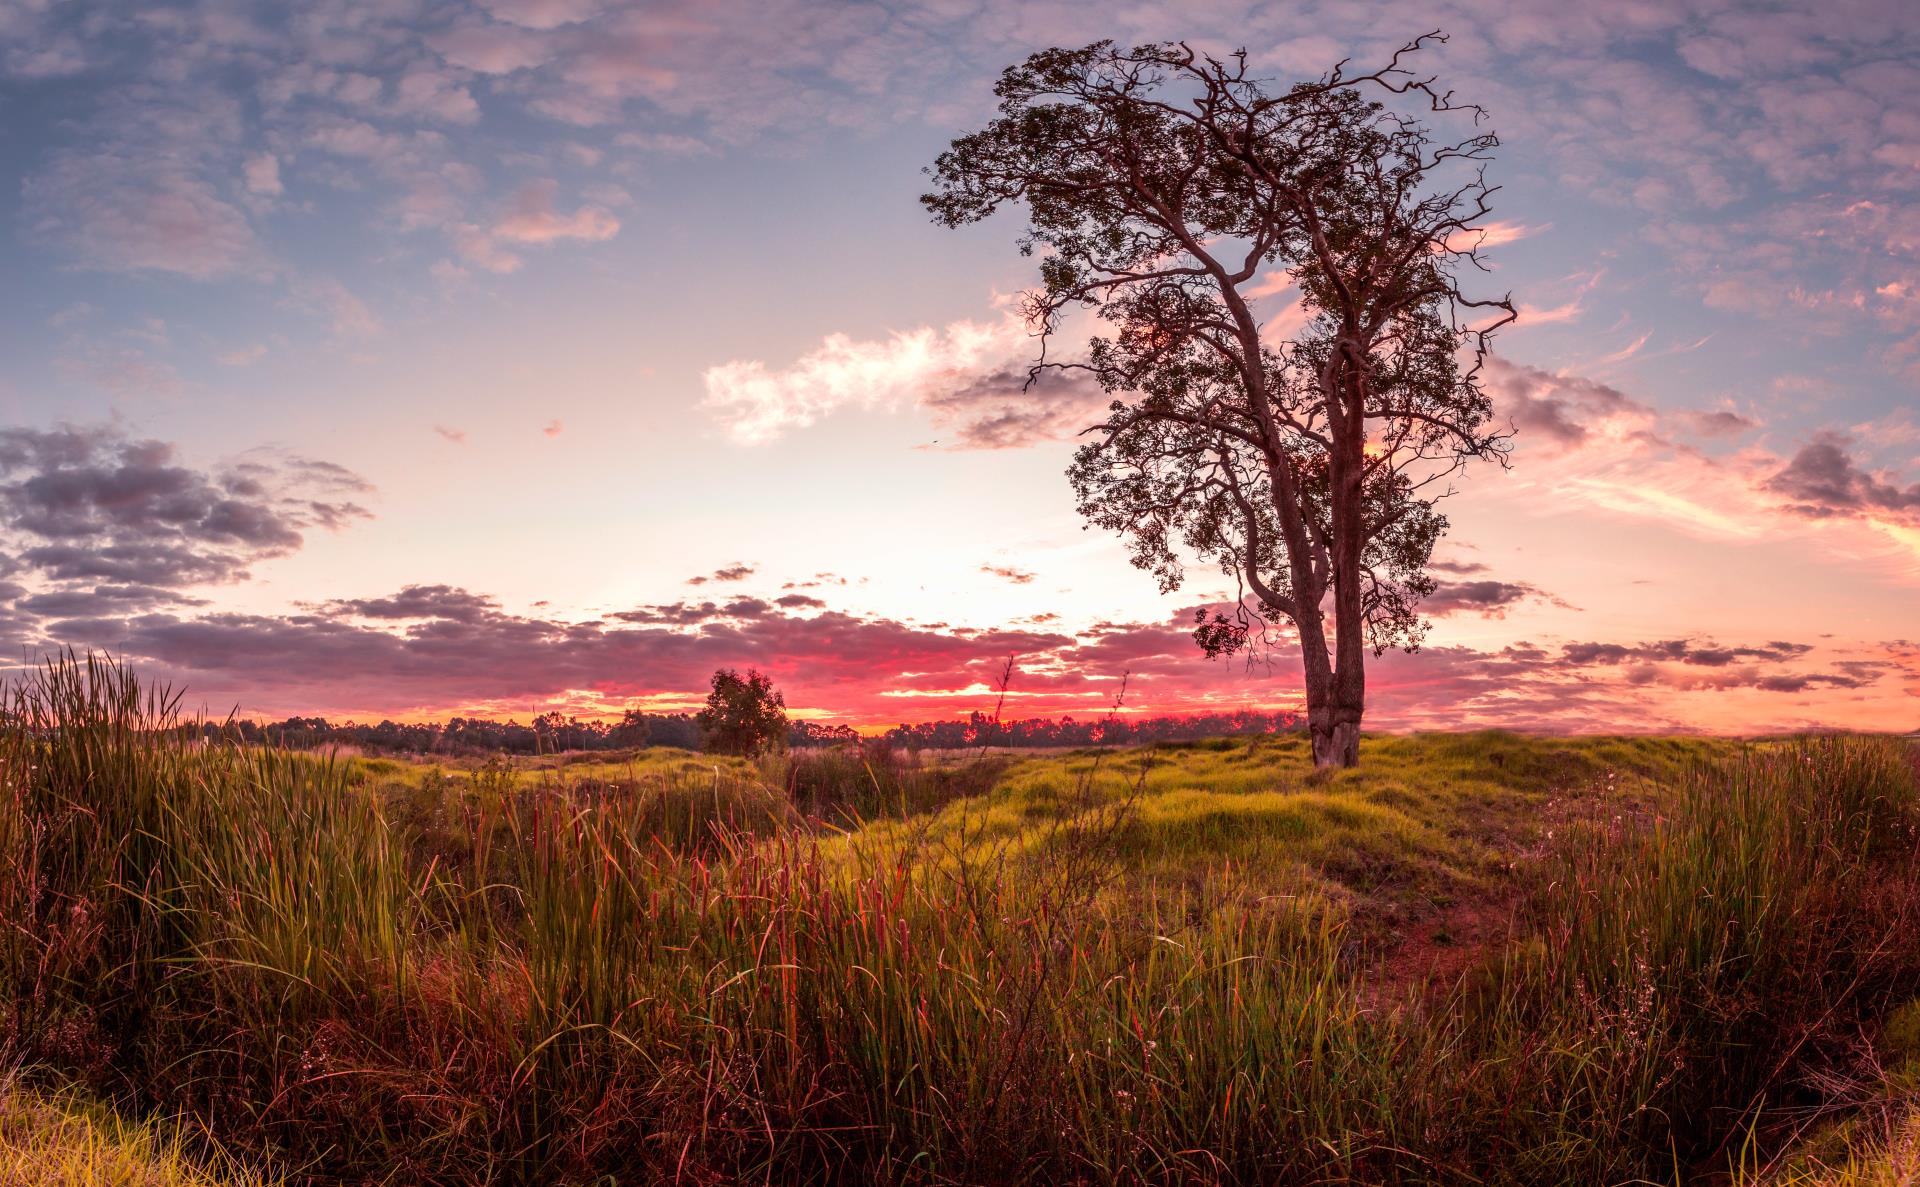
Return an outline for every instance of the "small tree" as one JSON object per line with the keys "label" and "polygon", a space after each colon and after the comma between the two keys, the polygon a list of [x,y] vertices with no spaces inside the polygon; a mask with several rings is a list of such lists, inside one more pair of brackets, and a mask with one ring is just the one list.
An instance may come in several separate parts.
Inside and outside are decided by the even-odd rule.
{"label": "small tree", "polygon": [[[1005,71],[996,88],[1002,114],[985,129],[956,140],[932,168],[936,189],[922,201],[948,227],[982,220],[1005,205],[1025,205],[1031,222],[1020,249],[1042,256],[1026,313],[1043,340],[1030,380],[1051,366],[1088,370],[1116,400],[1069,472],[1084,517],[1127,538],[1135,562],[1170,592],[1182,583],[1181,549],[1221,568],[1241,590],[1232,611],[1197,614],[1195,638],[1210,656],[1279,641],[1274,628],[1288,625],[1299,646],[1315,764],[1355,764],[1365,697],[1365,652],[1417,647],[1426,629],[1416,606],[1436,586],[1424,569],[1448,521],[1434,510],[1448,477],[1473,458],[1503,460],[1506,446],[1478,377],[1491,332],[1515,316],[1509,300],[1467,298],[1455,279],[1461,265],[1476,266],[1491,193],[1482,164],[1498,142],[1490,131],[1437,141],[1421,121],[1388,109],[1366,93],[1416,96],[1435,112],[1456,111],[1450,97],[1400,64],[1436,34],[1410,42],[1375,72],[1350,76],[1340,64],[1317,80],[1274,91],[1248,73],[1244,50],[1221,61],[1179,44],[1046,50]],[[1094,309],[1113,329],[1091,341],[1086,362],[1048,362],[1044,350],[1062,315],[1074,307]],[[1288,285],[1297,290],[1304,326],[1288,341],[1261,323],[1256,302]]]}
{"label": "small tree", "polygon": [[772,687],[770,679],[751,668],[744,677],[732,669],[720,669],[712,676],[712,690],[703,709],[696,717],[701,733],[703,748],[711,752],[755,757],[764,752],[781,750],[785,744],[788,728],[783,695]]}

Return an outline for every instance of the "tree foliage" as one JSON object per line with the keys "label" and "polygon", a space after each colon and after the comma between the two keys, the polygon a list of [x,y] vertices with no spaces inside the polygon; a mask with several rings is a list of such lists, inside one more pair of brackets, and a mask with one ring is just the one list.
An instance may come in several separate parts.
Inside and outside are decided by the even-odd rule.
{"label": "tree foliage", "polygon": [[752,669],[743,676],[732,669],[720,669],[713,674],[712,689],[705,708],[695,716],[701,731],[703,746],[708,752],[752,756],[783,748],[788,734],[788,726],[783,695],[772,687],[770,678]]}

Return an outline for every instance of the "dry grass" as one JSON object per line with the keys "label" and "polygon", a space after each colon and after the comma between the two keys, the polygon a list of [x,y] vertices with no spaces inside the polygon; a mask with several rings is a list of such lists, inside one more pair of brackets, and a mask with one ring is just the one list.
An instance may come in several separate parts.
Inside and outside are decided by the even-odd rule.
{"label": "dry grass", "polygon": [[87,1102],[71,1092],[33,1092],[9,1078],[0,1078],[0,1185],[7,1187],[269,1187],[276,1182],[213,1150],[202,1136],[183,1123],[133,1123],[112,1111]]}

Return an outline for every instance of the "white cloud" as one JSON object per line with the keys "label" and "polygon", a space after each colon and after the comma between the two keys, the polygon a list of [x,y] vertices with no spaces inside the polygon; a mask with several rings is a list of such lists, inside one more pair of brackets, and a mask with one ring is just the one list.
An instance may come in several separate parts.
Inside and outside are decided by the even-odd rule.
{"label": "white cloud", "polygon": [[937,377],[975,369],[1005,355],[997,327],[964,321],[951,324],[943,331],[927,327],[893,334],[884,341],[856,341],[839,332],[826,337],[819,347],[777,372],[758,360],[732,361],[708,369],[703,376],[707,392],[705,404],[737,440],[750,445],[770,441],[791,428],[804,427],[846,406],[892,408],[914,399]]}
{"label": "white cloud", "polygon": [[939,330],[929,326],[893,333],[883,340],[856,341],[842,332],[826,336],[818,347],[777,371],[758,360],[733,360],[704,371],[705,405],[736,441],[746,444],[767,443],[793,428],[803,428],[845,407],[890,410],[929,399],[1031,358],[1037,351],[1023,319],[1010,312],[996,322],[956,321]]}
{"label": "white cloud", "polygon": [[[1498,413],[1515,425],[1522,458],[1511,479],[1516,491],[1537,493],[1537,508],[1555,513],[1573,505],[1662,525],[1706,539],[1755,540],[1796,536],[1822,540],[1839,555],[1879,554],[1907,572],[1920,556],[1920,535],[1905,517],[1862,502],[1849,513],[1806,511],[1810,489],[1837,503],[1856,487],[1876,492],[1887,507],[1920,496],[1901,494],[1883,476],[1855,476],[1850,461],[1819,433],[1793,459],[1754,445],[1716,457],[1675,440],[1677,435],[1713,435],[1717,418],[1689,411],[1664,412],[1606,384],[1571,373],[1551,373],[1496,357],[1489,359],[1486,379]],[[1791,467],[1798,481],[1791,492],[1780,481]]]}

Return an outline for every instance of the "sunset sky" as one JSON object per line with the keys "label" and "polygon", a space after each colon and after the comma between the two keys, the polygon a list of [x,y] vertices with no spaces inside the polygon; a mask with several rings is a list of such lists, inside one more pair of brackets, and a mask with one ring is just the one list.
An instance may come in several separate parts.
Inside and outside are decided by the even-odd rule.
{"label": "sunset sky", "polygon": [[[1487,292],[1512,291],[1523,317],[1499,338],[1489,386],[1518,433],[1511,468],[1474,471],[1451,501],[1428,646],[1372,668],[1369,726],[1762,731],[1811,725],[1915,729],[1920,710],[1920,18],[1907,0],[1743,4],[1694,2],[1164,3],[483,0],[119,5],[0,0],[0,616],[17,660],[59,645],[104,647],[186,686],[193,709],[370,718],[688,707],[719,665],[764,669],[803,715],[872,726],[991,708],[993,675],[1016,654],[1010,715],[1099,714],[1128,672],[1128,709],[1156,713],[1299,704],[1297,672],[1201,658],[1187,624],[1230,585],[1202,567],[1166,596],[1112,538],[1080,528],[1063,468],[1102,399],[1068,384],[1020,392],[1034,347],[1010,302],[1034,277],[1011,216],[955,233],[930,224],[916,200],[946,142],[990,119],[998,70],[1046,45],[1186,39],[1289,81],[1444,28],[1426,67],[1488,111],[1501,138]],[[1276,281],[1262,311],[1283,329],[1290,297]]]}

